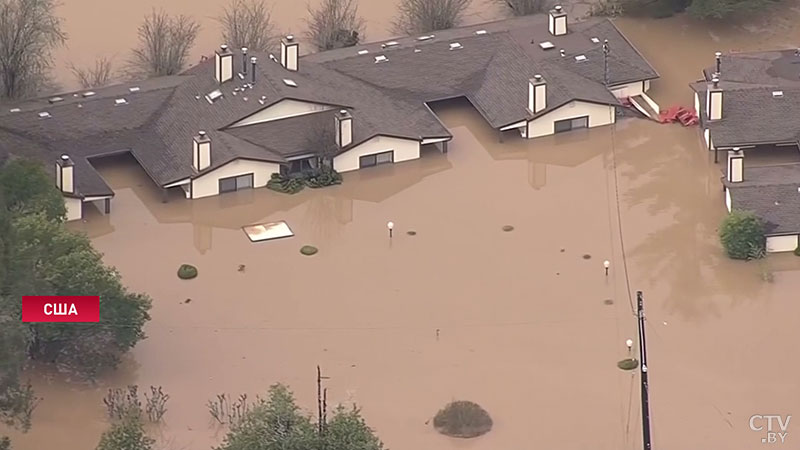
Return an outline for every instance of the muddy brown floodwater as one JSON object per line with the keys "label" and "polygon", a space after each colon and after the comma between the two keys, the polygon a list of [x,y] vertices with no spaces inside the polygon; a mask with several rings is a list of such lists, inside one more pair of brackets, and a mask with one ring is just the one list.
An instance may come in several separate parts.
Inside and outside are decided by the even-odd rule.
{"label": "muddy brown floodwater", "polygon": [[[778,254],[756,264],[726,260],[715,236],[724,211],[718,169],[701,146],[697,129],[627,118],[615,126],[528,141],[508,139],[502,144],[471,107],[457,101],[435,109],[456,137],[447,156],[432,151],[417,161],[346,174],[344,185],[287,196],[263,189],[190,202],[176,197],[162,205],[151,182],[133,162],[120,157],[100,163],[101,172],[116,192],[111,216],[94,213],[73,228],[87,232],[108,263],[117,267],[130,289],[147,292],[155,299],[146,339],[131,352],[118,370],[91,386],[34,368],[27,373],[44,400],[36,410],[32,430],[24,435],[12,431],[15,449],[92,449],[107,424],[101,399],[108,386],[161,384],[171,396],[164,424],[153,431],[169,449],[205,449],[219,442],[225,431],[213,425],[204,403],[220,392],[262,394],[272,382],[289,383],[303,408],[312,412],[315,399],[315,365],[322,366],[332,403],[357,401],[369,423],[389,447],[486,450],[502,448],[641,449],[638,375],[617,370],[615,362],[627,356],[624,340],[637,337],[631,297],[636,289],[644,291],[647,314],[654,449],[762,448],[762,434],[748,429],[752,414],[790,414],[800,412],[799,364],[793,356],[798,338],[800,258]],[[687,86],[712,59],[715,50],[785,47],[799,32],[785,27],[799,14],[790,9],[775,28],[733,25],[713,30],[680,16],[660,21],[621,19],[617,23],[663,74],[652,93],[662,105],[692,104]],[[469,442],[442,437],[427,423],[439,408],[455,398],[479,402],[495,418],[494,430]],[[285,219],[296,233],[294,238],[252,245],[240,229],[241,225]],[[195,263],[201,275],[193,281],[179,281],[174,272],[181,263]],[[304,243],[318,246],[319,254],[306,258],[297,252]],[[394,239],[387,238],[386,221],[396,223]],[[609,278],[602,273],[604,259],[612,261]],[[385,10],[369,3],[378,22]],[[786,445],[798,446],[791,428]]]}

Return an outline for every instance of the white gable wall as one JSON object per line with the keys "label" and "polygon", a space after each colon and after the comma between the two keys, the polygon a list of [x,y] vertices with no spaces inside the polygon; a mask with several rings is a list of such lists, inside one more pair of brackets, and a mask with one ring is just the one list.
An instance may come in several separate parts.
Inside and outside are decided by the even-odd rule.
{"label": "white gable wall", "polygon": [[333,106],[295,100],[290,99],[286,99],[270,106],[239,121],[231,126],[235,127],[256,124],[291,117],[299,116],[333,109]]}
{"label": "white gable wall", "polygon": [[528,127],[529,133],[528,138],[533,138],[555,134],[555,129],[554,123],[557,121],[588,116],[589,128],[615,123],[615,108],[610,105],[604,105],[579,101],[572,101],[552,111],[529,122]]}
{"label": "white gable wall", "polygon": [[222,166],[197,178],[192,181],[191,194],[194,199],[211,196],[219,194],[219,179],[225,178],[253,173],[254,188],[265,187],[272,174],[279,172],[279,164],[269,162],[238,159]]}
{"label": "white gable wall", "polygon": [[66,211],[66,221],[78,220],[82,218],[82,206],[83,202],[80,198],[68,197],[64,196],[63,198],[65,203]]}
{"label": "white gable wall", "polygon": [[776,252],[783,252],[794,251],[798,246],[798,235],[790,235],[786,236],[771,236],[766,238],[766,250],[771,253]]}
{"label": "white gable wall", "polygon": [[629,83],[621,85],[611,87],[611,90],[614,96],[618,98],[625,98],[640,95],[645,92],[646,88],[644,81],[636,81],[638,82]]}
{"label": "white gable wall", "polygon": [[334,169],[340,172],[350,171],[359,169],[359,158],[362,156],[386,152],[390,150],[394,151],[394,163],[416,159],[420,158],[420,145],[419,141],[411,139],[405,139],[383,136],[376,136],[368,140],[339,155],[334,158]]}

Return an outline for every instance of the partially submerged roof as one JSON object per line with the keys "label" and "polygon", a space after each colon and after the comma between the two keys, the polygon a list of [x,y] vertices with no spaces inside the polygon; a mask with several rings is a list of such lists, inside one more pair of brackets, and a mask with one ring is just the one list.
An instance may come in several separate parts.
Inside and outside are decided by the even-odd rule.
{"label": "partially submerged roof", "polygon": [[733,209],[752,211],[765,222],[765,231],[767,235],[800,234],[800,163],[747,168],[745,172],[745,181],[737,183],[725,183],[730,191]]}
{"label": "partially submerged roof", "polygon": [[[0,160],[8,153],[24,153],[49,162],[67,152],[76,163],[76,187],[78,196],[94,196],[112,192],[90,165],[91,158],[129,150],[160,187],[202,175],[192,168],[191,138],[203,129],[212,141],[212,164],[204,173],[240,157],[280,163],[311,149],[306,143],[324,133],[333,137],[334,121],[329,111],[239,127],[230,126],[281,101],[288,99],[324,105],[334,110],[346,107],[353,117],[353,146],[380,134],[421,141],[427,138],[451,138],[450,134],[428,107],[427,102],[465,96],[495,129],[535,117],[526,109],[527,83],[534,74],[542,74],[548,84],[546,113],[572,100],[617,105],[617,101],[607,87],[655,78],[659,75],[608,19],[598,19],[569,24],[569,34],[562,36],[549,35],[546,15],[523,17],[437,32],[429,36],[400,38],[391,44],[376,43],[301,56],[298,72],[287,71],[272,54],[249,54],[258,58],[254,84],[249,75],[238,76],[243,62],[240,55],[234,55],[234,79],[221,85],[214,79],[214,58],[207,59],[178,76],[163,77],[29,101],[0,110]],[[607,39],[610,46],[606,78],[602,44]]]}

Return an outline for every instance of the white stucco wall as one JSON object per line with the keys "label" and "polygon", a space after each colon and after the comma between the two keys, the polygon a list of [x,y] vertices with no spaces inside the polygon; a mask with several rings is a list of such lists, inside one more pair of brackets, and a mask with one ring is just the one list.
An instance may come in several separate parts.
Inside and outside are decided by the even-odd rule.
{"label": "white stucco wall", "polygon": [[334,158],[334,169],[340,172],[344,172],[359,169],[359,157],[379,153],[394,150],[394,163],[420,158],[420,142],[415,140],[383,136],[376,136],[339,155]]}
{"label": "white stucco wall", "polygon": [[732,201],[730,191],[728,188],[725,188],[725,202],[727,210],[730,214],[732,207]]}
{"label": "white stucco wall", "polygon": [[646,92],[650,90],[650,84],[651,80],[645,80],[644,83],[644,91]]}
{"label": "white stucco wall", "polygon": [[613,94],[618,98],[625,98],[640,95],[644,92],[643,82],[637,81],[638,82],[628,83],[623,85],[615,86],[611,88]]}
{"label": "white stucco wall", "polygon": [[554,134],[554,122],[561,120],[581,117],[584,116],[589,116],[589,128],[593,127],[611,124],[615,122],[615,111],[613,106],[590,103],[578,101],[573,101],[561,107],[529,122],[528,128],[530,133],[527,137],[532,138]]}
{"label": "white stucco wall", "polygon": [[248,125],[308,114],[332,109],[333,106],[288,99],[279,102],[249,116],[233,124],[232,127]]}
{"label": "white stucco wall", "polygon": [[696,91],[694,94],[694,107],[695,111],[699,116],[701,113],[700,108],[700,104],[699,95]]}
{"label": "white stucco wall", "polygon": [[798,244],[798,235],[790,235],[788,236],[775,236],[767,237],[766,242],[766,248],[767,252],[782,252],[793,251],[797,248]]}
{"label": "white stucco wall", "polygon": [[279,165],[276,163],[238,159],[222,166],[193,180],[191,191],[193,199],[211,196],[219,194],[219,179],[248,174],[253,173],[254,188],[262,187],[266,185],[272,174],[279,172]]}
{"label": "white stucco wall", "polygon": [[80,198],[68,197],[63,197],[64,199],[66,210],[66,221],[78,220],[82,218],[82,201]]}

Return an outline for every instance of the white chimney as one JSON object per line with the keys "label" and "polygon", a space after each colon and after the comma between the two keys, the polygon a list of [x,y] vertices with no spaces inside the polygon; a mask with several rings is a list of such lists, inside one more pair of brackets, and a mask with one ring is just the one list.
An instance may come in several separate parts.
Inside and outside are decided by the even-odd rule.
{"label": "white chimney", "polygon": [[233,54],[224,43],[215,53],[215,78],[220,84],[230,80],[233,78]]}
{"label": "white chimney", "polygon": [[351,144],[353,140],[352,126],[353,120],[352,116],[348,111],[343,109],[337,112],[335,115],[336,135],[335,136],[336,144],[341,148],[345,147]]}
{"label": "white chimney", "polygon": [[736,147],[729,151],[728,154],[727,181],[734,183],[743,182],[743,162],[744,156],[743,152],[740,148]]}
{"label": "white chimney", "polygon": [[562,6],[556,5],[549,13],[549,32],[554,36],[559,36],[567,34],[567,14],[563,10]]}
{"label": "white chimney", "polygon": [[56,164],[56,185],[59,190],[64,193],[74,194],[74,164],[67,154],[62,154]]}
{"label": "white chimney", "polygon": [[723,118],[723,90],[719,86],[719,79],[715,77],[712,80],[712,84],[708,87],[707,91],[706,108],[708,120],[718,120]]}
{"label": "white chimney", "polygon": [[529,82],[528,109],[535,114],[540,112],[547,108],[546,97],[547,92],[546,87],[546,82],[540,74],[536,74]]}
{"label": "white chimney", "polygon": [[201,171],[207,168],[211,165],[211,141],[205,131],[199,131],[197,135],[193,139],[193,166],[197,171]]}
{"label": "white chimney", "polygon": [[293,71],[298,71],[299,44],[295,39],[293,35],[288,35],[281,40],[281,65],[288,70]]}

